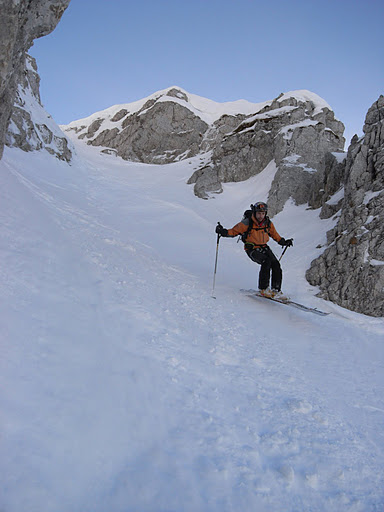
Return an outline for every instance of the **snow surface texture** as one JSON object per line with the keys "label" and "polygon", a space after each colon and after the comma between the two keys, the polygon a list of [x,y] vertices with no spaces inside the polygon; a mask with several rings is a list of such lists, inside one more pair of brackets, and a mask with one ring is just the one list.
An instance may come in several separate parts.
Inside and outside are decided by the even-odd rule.
{"label": "snow surface texture", "polygon": [[[334,221],[319,219],[318,212],[289,204],[273,219],[280,235],[296,239],[282,260],[285,292],[298,301],[332,313],[323,318],[267,301],[257,302],[239,293],[241,288],[256,288],[259,267],[248,259],[234,239],[220,239],[215,299],[211,297],[216,244],[214,228],[217,222],[232,228],[252,202],[266,199],[274,165],[244,183],[224,184],[224,193],[211,201],[201,201],[185,183],[199,163],[199,158],[164,166],[131,164],[79,143],[71,167],[41,152],[27,153],[7,147],[0,165],[0,284],[1,288],[0,361],[0,510],[7,512],[135,512],[293,512],[302,511],[353,512],[382,511],[384,506],[384,383],[383,360],[384,320],[356,314],[317,298],[303,276]],[[279,257],[282,249],[272,241],[271,247]]]}

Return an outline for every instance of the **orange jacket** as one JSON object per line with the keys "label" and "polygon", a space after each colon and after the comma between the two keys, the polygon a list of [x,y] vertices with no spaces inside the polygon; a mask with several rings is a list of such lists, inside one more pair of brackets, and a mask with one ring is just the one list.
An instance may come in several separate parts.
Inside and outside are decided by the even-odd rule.
{"label": "orange jacket", "polygon": [[[260,224],[252,214],[252,228],[245,242],[249,244],[253,244],[256,246],[261,246],[266,245],[271,237],[278,243],[282,238],[278,233],[275,228],[272,222],[268,219],[264,219]],[[242,234],[246,232],[249,226],[249,219],[246,217],[244,217],[241,222],[235,225],[232,229],[228,229],[228,236],[233,237]]]}

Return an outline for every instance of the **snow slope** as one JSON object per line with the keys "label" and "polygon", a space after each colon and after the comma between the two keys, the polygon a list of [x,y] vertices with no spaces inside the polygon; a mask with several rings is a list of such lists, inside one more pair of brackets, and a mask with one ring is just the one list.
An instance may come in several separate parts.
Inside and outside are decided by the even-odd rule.
{"label": "snow slope", "polygon": [[[0,510],[7,512],[127,512],[211,512],[382,511],[384,506],[384,371],[384,320],[352,313],[315,297],[315,291],[303,277],[333,221],[320,221],[317,212],[290,204],[273,220],[281,235],[296,239],[282,260],[285,291],[298,300],[332,313],[325,318],[260,299],[259,303],[241,294],[239,288],[257,287],[258,267],[246,257],[236,239],[220,239],[215,301],[211,296],[216,240],[214,228],[217,221],[230,228],[252,201],[265,199],[275,170],[273,161],[261,175],[242,183],[226,184],[224,193],[209,201],[199,200],[185,183],[199,163],[199,158],[165,166],[134,165],[100,153],[97,148],[79,145],[71,167],[42,153],[25,153],[7,148],[0,164],[0,284],[1,288],[0,359]],[[282,249],[271,241],[271,246],[279,256]]]}

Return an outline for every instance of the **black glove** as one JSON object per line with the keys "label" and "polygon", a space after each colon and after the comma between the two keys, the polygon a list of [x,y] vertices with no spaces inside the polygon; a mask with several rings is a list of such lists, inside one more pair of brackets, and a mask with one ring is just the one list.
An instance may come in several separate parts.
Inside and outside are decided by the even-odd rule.
{"label": "black glove", "polygon": [[285,240],[286,239],[282,238],[281,239],[278,243],[279,245],[284,246],[290,247],[293,246],[293,239],[289,239]]}
{"label": "black glove", "polygon": [[228,237],[228,230],[221,225],[219,222],[218,225],[216,227],[215,232],[221,236],[226,237]]}

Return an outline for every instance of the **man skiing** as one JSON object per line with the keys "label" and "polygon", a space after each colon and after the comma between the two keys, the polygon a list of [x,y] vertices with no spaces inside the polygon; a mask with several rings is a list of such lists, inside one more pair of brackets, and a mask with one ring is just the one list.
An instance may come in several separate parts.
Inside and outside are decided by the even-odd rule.
{"label": "man skiing", "polygon": [[[287,299],[281,291],[282,277],[282,272],[280,263],[267,244],[271,236],[279,245],[289,247],[293,245],[293,239],[285,239],[279,235],[270,219],[267,215],[268,208],[266,203],[262,202],[258,202],[251,206],[251,210],[246,211],[242,220],[231,229],[225,229],[219,222],[216,228],[216,233],[224,237],[234,237],[241,234],[244,244],[244,248],[249,258],[253,261],[261,265],[259,276],[259,290],[261,295],[270,298],[275,298],[281,300]],[[272,270],[271,288],[269,287],[271,270]]]}

